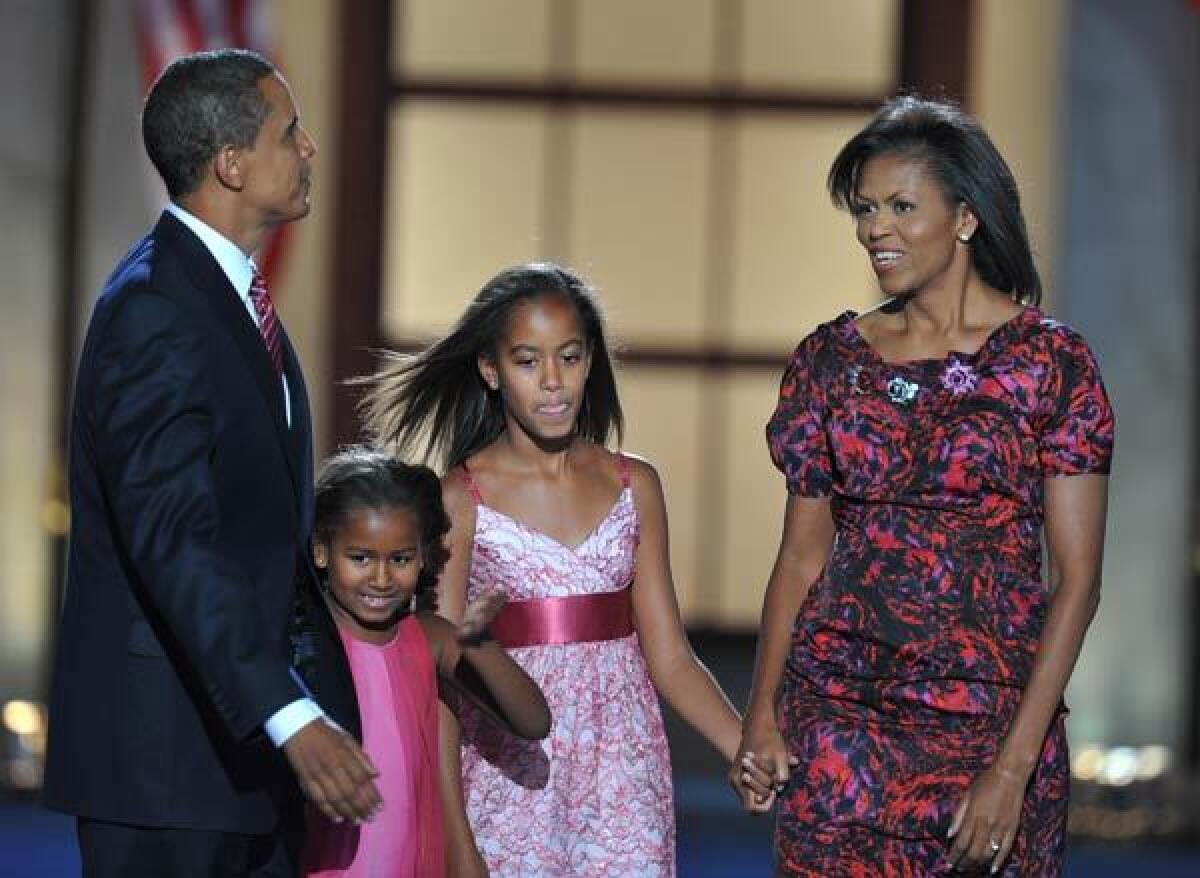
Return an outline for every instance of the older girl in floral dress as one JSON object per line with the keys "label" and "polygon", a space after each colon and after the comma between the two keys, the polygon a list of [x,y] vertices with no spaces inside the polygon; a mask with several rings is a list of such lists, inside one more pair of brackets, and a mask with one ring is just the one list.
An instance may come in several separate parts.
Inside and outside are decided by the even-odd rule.
{"label": "older girl in floral dress", "polygon": [[[414,358],[400,359],[380,377],[369,399],[370,420],[379,439],[400,444],[429,437],[446,452],[445,498],[451,520],[451,557],[439,584],[444,612],[453,617],[479,593],[500,587],[511,599],[491,630],[544,691],[555,721],[547,741],[532,745],[494,727],[472,710],[462,712],[462,788],[447,791],[447,825],[455,874],[506,876],[672,876],[675,872],[675,829],[669,755],[657,698],[660,694],[730,761],[740,736],[739,716],[690,648],[680,618],[670,569],[663,489],[650,463],[607,450],[604,442],[623,425],[617,390],[597,302],[580,277],[558,265],[538,264],[510,268],[489,281],[448,335]],[[470,826],[461,817],[463,796]]]}

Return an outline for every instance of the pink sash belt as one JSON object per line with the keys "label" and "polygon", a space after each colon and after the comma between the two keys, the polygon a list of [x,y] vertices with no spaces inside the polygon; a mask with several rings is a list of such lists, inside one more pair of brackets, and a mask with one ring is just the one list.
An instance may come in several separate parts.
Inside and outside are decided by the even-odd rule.
{"label": "pink sash belt", "polygon": [[622,638],[634,633],[630,585],[615,592],[516,601],[506,604],[490,625],[490,632],[497,642],[505,648],[601,641]]}

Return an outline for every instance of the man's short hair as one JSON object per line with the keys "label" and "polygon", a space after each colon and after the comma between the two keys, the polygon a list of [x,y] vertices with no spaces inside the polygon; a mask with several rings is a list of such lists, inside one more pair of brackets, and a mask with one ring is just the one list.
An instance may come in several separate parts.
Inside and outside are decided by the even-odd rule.
{"label": "man's short hair", "polygon": [[241,49],[223,49],[188,55],[175,60],[164,69],[150,90],[142,112],[142,134],[147,154],[165,183],[169,196],[176,198],[194,192],[203,180],[207,166],[219,150],[227,146],[246,148],[253,145],[269,109],[258,87],[259,81],[275,72],[274,66],[259,54]]}

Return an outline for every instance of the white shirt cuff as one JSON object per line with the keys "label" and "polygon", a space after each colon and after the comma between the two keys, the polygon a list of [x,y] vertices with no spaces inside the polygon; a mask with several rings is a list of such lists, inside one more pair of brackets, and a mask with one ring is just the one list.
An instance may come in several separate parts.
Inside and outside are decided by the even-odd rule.
{"label": "white shirt cuff", "polygon": [[325,714],[315,702],[308,698],[301,698],[285,706],[264,722],[265,731],[276,747],[282,747],[290,737],[314,720],[324,718]]}

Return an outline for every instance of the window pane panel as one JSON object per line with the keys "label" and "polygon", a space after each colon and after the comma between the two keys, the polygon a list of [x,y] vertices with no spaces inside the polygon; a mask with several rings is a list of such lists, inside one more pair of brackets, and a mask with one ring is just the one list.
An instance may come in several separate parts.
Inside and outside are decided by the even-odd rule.
{"label": "window pane panel", "polygon": [[878,289],[863,250],[858,245],[849,215],[833,208],[824,187],[828,168],[838,150],[866,121],[853,116],[820,116],[787,119],[759,116],[739,120],[737,138],[737,182],[735,196],[732,299],[729,305],[732,344],[788,351],[808,328],[847,309],[861,310],[878,300]]}
{"label": "window pane panel", "polygon": [[398,75],[446,79],[472,79],[492,77],[524,79],[543,79],[550,66],[550,0],[396,0],[393,4],[392,69]]}
{"label": "window pane panel", "polygon": [[394,111],[391,119],[389,184],[385,229],[384,330],[393,339],[439,333],[449,326],[486,279],[510,264],[544,258],[541,234],[546,134],[546,111],[502,105],[411,102]]}
{"label": "window pane panel", "polygon": [[828,94],[873,94],[882,96],[892,91],[896,80],[899,12],[896,0],[841,0],[835,3],[813,2],[800,3],[795,0],[752,0],[744,3],[739,80],[748,87],[781,88]]}
{"label": "window pane panel", "polygon": [[716,3],[712,0],[603,0],[599,2],[576,2],[577,78],[583,81],[626,82],[649,85],[711,82],[714,70],[716,19]]}
{"label": "window pane panel", "polygon": [[703,320],[710,120],[704,113],[645,113],[590,110],[577,113],[572,133],[573,167],[568,247],[569,259],[601,286],[611,320],[624,340],[643,345],[700,343]]}
{"label": "window pane panel", "polygon": [[685,619],[693,614],[704,593],[705,583],[700,582],[698,564],[700,540],[712,536],[701,532],[706,524],[701,515],[703,504],[701,437],[704,388],[701,373],[682,369],[655,369],[628,367],[621,370],[618,378],[627,427],[625,450],[645,458],[656,467],[663,484],[668,510],[672,565],[677,593]]}
{"label": "window pane panel", "polygon": [[721,539],[724,543],[716,614],[718,625],[749,630],[758,627],[767,580],[777,552],[786,499],[786,487],[782,477],[771,463],[765,441],[764,427],[775,407],[781,374],[764,371],[731,374],[725,377],[726,399],[725,415],[721,423],[725,435],[723,460],[709,465],[708,470],[719,474],[723,480],[721,495],[723,499],[722,532],[706,534],[709,539]]}

